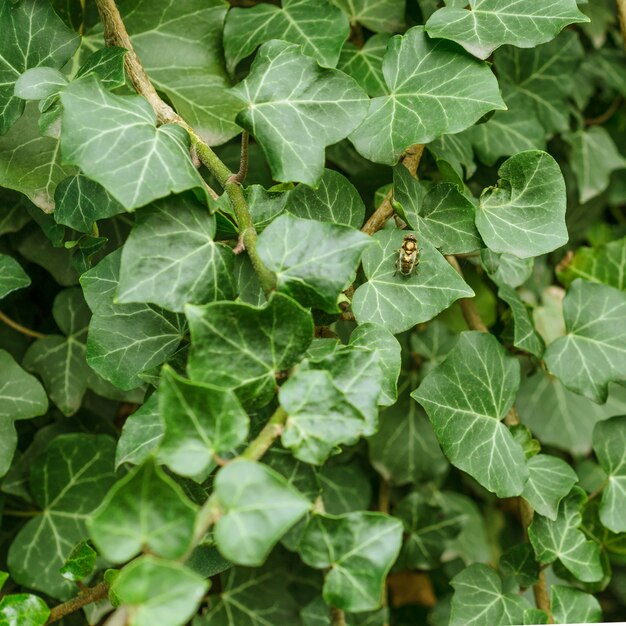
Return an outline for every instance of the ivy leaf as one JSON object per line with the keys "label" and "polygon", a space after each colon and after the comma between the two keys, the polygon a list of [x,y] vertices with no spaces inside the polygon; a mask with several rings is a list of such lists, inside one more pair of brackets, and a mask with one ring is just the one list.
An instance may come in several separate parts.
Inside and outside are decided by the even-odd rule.
{"label": "ivy leaf", "polygon": [[[189,136],[180,126],[168,124],[156,128],[156,115],[145,99],[139,96],[117,96],[105,90],[95,77],[89,76],[73,82],[62,92],[63,115],[61,141],[61,149],[64,161],[80,167],[84,174],[101,185],[128,210],[143,206],[160,197],[194,188],[205,194],[203,183],[189,156]],[[115,150],[115,158],[110,157]]]}
{"label": "ivy leaf", "polygon": [[602,619],[602,610],[598,601],[591,595],[577,589],[560,585],[552,585],[551,590],[551,606],[554,619],[556,624],[580,623],[599,623]]}
{"label": "ivy leaf", "polygon": [[536,3],[520,3],[515,0],[470,0],[468,9],[464,1],[459,7],[451,6],[439,9],[427,20],[426,29],[430,37],[440,37],[452,40],[460,44],[469,52],[482,59],[488,58],[496,48],[506,44],[523,48],[531,48],[551,40],[566,26],[573,23],[586,22],[590,19],[578,10],[576,0],[556,0],[550,4]]}
{"label": "ivy leaf", "polygon": [[574,487],[568,496],[561,501],[556,520],[552,521],[540,515],[535,515],[528,531],[529,537],[539,563],[548,564],[557,560],[579,580],[585,582],[593,582],[601,580],[603,576],[599,547],[594,541],[587,541],[585,534],[578,528],[582,522],[581,510],[587,498],[584,492],[579,487]]}
{"label": "ivy leaf", "polygon": [[387,89],[383,73],[383,59],[388,43],[391,38],[389,34],[379,33],[369,38],[361,49],[350,42],[346,42],[342,49],[338,64],[338,68],[356,80],[365,92],[371,97],[385,96]]}
{"label": "ivy leaf", "polygon": [[586,130],[579,130],[575,132],[565,134],[564,138],[570,147],[570,163],[576,177],[580,202],[584,203],[601,193],[608,187],[611,172],[626,168],[626,159],[619,152],[607,130],[599,126],[594,126]]}
{"label": "ivy leaf", "polygon": [[608,483],[603,491],[600,509],[600,518],[604,526],[615,533],[626,532],[626,458],[624,454],[626,447],[626,417],[620,416],[596,424],[593,434],[593,448],[600,465],[607,475]]}
{"label": "ivy leaf", "polygon": [[605,402],[607,398],[609,381],[626,379],[626,330],[623,323],[626,312],[626,294],[608,286],[575,279],[562,302],[567,334],[557,339],[548,346],[544,357],[547,366],[552,373],[559,377],[566,387],[599,403]]}
{"label": "ivy leaf", "polygon": [[358,323],[371,322],[381,325],[395,334],[408,329],[419,323],[428,321],[461,297],[473,297],[474,292],[445,260],[429,241],[420,238],[417,232],[420,251],[420,262],[415,272],[409,277],[397,274],[395,265],[403,238],[410,231],[384,230],[373,235],[376,244],[370,246],[363,254],[362,260],[363,268],[368,281],[359,287],[354,294],[352,305],[354,313]]}
{"label": "ivy leaf", "polygon": [[535,560],[533,548],[528,542],[511,547],[501,557],[499,563],[499,568],[504,575],[513,577],[516,583],[523,588],[527,588],[535,584],[539,580],[540,569],[539,565]]}
{"label": "ivy leaf", "polygon": [[50,67],[35,67],[24,72],[18,79],[15,84],[14,95],[25,100],[44,100],[57,93],[69,83],[68,79],[59,71]]}
{"label": "ivy leaf", "polygon": [[476,215],[476,225],[487,246],[495,252],[510,253],[522,258],[540,255],[551,251],[565,244],[568,239],[565,217],[566,204],[565,185],[559,166],[551,156],[541,151],[526,151],[509,158],[498,170],[499,187],[484,190]]}
{"label": "ivy leaf", "polygon": [[313,58],[321,65],[327,67],[335,67],[343,44],[349,33],[349,24],[345,14],[329,0],[281,0],[282,8],[270,5],[262,4],[249,8],[232,8],[228,13],[224,29],[224,49],[228,70],[232,74],[240,61],[249,56],[262,44],[273,39],[301,45],[303,53]]}
{"label": "ivy leaf", "polygon": [[86,75],[93,74],[97,76],[104,87],[109,90],[124,86],[126,82],[126,78],[124,64],[125,58],[128,52],[125,48],[114,46],[110,46],[97,50],[88,56],[86,60],[76,73],[75,79]]}
{"label": "ivy leaf", "polygon": [[94,224],[96,221],[108,218],[124,212],[124,207],[120,204],[100,185],[81,174],[77,174],[63,180],[57,185],[55,193],[55,206],[54,217],[56,222],[67,226],[82,233],[92,233]]}
{"label": "ivy leaf", "polygon": [[5,595],[0,601],[0,624],[3,626],[44,626],[47,622],[50,614],[50,610],[42,598],[31,594],[22,593],[18,594]]}
{"label": "ivy leaf", "polygon": [[[364,122],[350,137],[359,153],[373,162],[394,165],[407,147],[419,143],[426,144],[443,134],[458,133],[471,125],[483,115],[494,109],[504,109],[505,105],[500,96],[496,79],[487,65],[468,56],[443,40],[433,41],[428,38],[422,27],[414,27],[390,40],[383,61],[383,71],[387,88],[385,95],[373,99]],[[445,71],[446,81],[435,79]]]}
{"label": "ivy leaf", "polygon": [[464,196],[456,184],[444,183],[435,185],[426,193],[420,184],[403,165],[399,165],[394,168],[394,200],[402,206],[405,217],[410,227],[415,229],[445,254],[464,253],[474,251],[481,247],[481,240],[475,225],[475,208],[471,201]]}
{"label": "ivy leaf", "polygon": [[158,403],[158,394],[153,393],[140,408],[129,416],[126,421],[117,444],[115,459],[115,465],[116,469],[125,462],[137,465],[141,464],[159,445],[164,433],[164,428],[160,415]]}
{"label": "ivy leaf", "polygon": [[287,369],[299,361],[310,343],[313,335],[313,324],[311,314],[290,298],[281,294],[275,294],[264,307],[255,307],[241,303],[218,302],[203,306],[187,305],[186,312],[191,332],[192,342],[188,365],[188,371],[191,379],[234,390],[245,405],[253,402],[259,406],[267,404],[274,395],[276,373]]}
{"label": "ivy leaf", "polygon": [[191,477],[203,474],[212,465],[214,455],[232,450],[244,442],[248,432],[249,419],[233,392],[208,385],[189,381],[179,376],[166,365],[162,371],[159,392],[159,407],[165,430],[159,449],[159,459],[170,467],[177,474]]}
{"label": "ivy leaf", "polygon": [[161,626],[183,626],[196,612],[201,601],[210,583],[182,564],[158,559],[151,556],[145,556],[132,562],[121,570],[111,586],[111,594],[124,606],[130,607],[128,626],[150,626],[157,623]]}
{"label": "ivy leaf", "polygon": [[514,337],[513,342],[515,346],[539,358],[543,355],[545,347],[544,341],[535,328],[529,311],[526,305],[522,300],[516,290],[508,285],[504,284],[498,288],[498,297],[509,305],[513,316],[514,332]]}
{"label": "ivy leaf", "polygon": [[[364,203],[355,187],[340,173],[326,168],[317,188],[301,184],[286,195],[285,210],[297,217],[360,228],[363,222],[365,211]],[[311,245],[312,250],[315,250],[315,246]]]}
{"label": "ivy leaf", "polygon": [[232,299],[235,295],[233,278],[234,256],[229,246],[214,242],[215,221],[206,208],[199,204],[191,194],[167,197],[137,212],[134,226],[123,248],[121,260],[120,277],[116,301],[120,303],[148,302],[175,312],[182,312],[186,303],[203,304],[211,301]]}
{"label": "ivy leaf", "polygon": [[405,0],[389,0],[332,0],[335,4],[343,9],[350,19],[351,25],[356,22],[377,33],[395,33],[402,29],[404,22]]}
{"label": "ivy leaf", "polygon": [[311,506],[310,502],[296,490],[288,485],[287,481],[279,474],[265,465],[247,460],[238,460],[228,464],[218,473],[215,483],[215,494],[223,511],[215,527],[215,539],[220,552],[229,560],[240,565],[257,566],[263,563],[276,543],[306,512]]}
{"label": "ivy leaf", "polygon": [[478,626],[486,623],[493,624],[522,624],[525,609],[530,608],[526,599],[514,593],[506,592],[503,588],[503,582],[497,572],[487,565],[476,563],[466,568],[454,577],[450,583],[455,590],[452,600],[450,626]]}
{"label": "ivy leaf", "polygon": [[118,287],[121,249],[106,257],[95,267],[81,276],[81,282],[86,300],[93,313],[89,328],[87,344],[87,360],[90,366],[104,378],[123,390],[132,389],[142,384],[140,373],[162,363],[175,352],[184,334],[183,319],[177,315],[147,304],[118,304],[113,300]]}
{"label": "ivy leaf", "polygon": [[81,581],[90,576],[93,572],[96,566],[97,553],[91,546],[88,541],[80,541],[70,553],[59,571],[64,578],[73,582]]}
{"label": "ivy leaf", "polygon": [[44,389],[35,377],[27,373],[18,365],[10,354],[4,350],[0,350],[0,377],[3,381],[2,400],[0,411],[0,477],[7,473],[10,467],[17,443],[17,436],[14,425],[14,421],[22,419],[28,419],[44,414],[48,407],[48,401]]}
{"label": "ivy leaf", "polygon": [[534,260],[532,257],[524,259],[508,253],[498,254],[486,248],[481,251],[480,258],[482,266],[488,274],[491,280],[499,286],[506,285],[513,288],[517,288],[523,284],[529,279],[533,272]]}
{"label": "ivy leaf", "polygon": [[153,459],[149,459],[120,480],[110,489],[101,505],[88,522],[90,536],[101,554],[110,562],[122,563],[131,559],[141,551],[147,550],[165,558],[176,559],[184,554],[192,538],[197,508],[184,494],[180,486],[158,466]]}
{"label": "ivy leaf", "polygon": [[24,108],[24,102],[14,95],[14,86],[16,81],[25,70],[40,66],[45,66],[60,69],[75,51],[81,40],[76,33],[65,26],[48,3],[35,0],[21,0],[17,2],[3,2],[0,8],[0,31],[3,35],[0,45],[0,135],[5,134],[22,113]]}
{"label": "ivy leaf", "polygon": [[114,480],[112,463],[114,452],[114,442],[110,437],[101,435],[69,434],[55,437],[43,454],[32,463],[30,474],[30,492],[36,505],[43,512],[33,518],[21,529],[11,545],[8,556],[8,566],[14,580],[24,586],[41,591],[54,598],[64,599],[74,594],[75,585],[63,577],[59,571],[73,547],[87,535],[85,520],[101,502]]}
{"label": "ivy leaf", "polygon": [[10,293],[16,290],[24,288],[31,284],[31,280],[16,260],[11,256],[4,254],[0,254],[0,298],[3,298]]}
{"label": "ivy leaf", "polygon": [[317,569],[331,568],[324,581],[323,596],[327,604],[351,612],[358,612],[377,609],[381,604],[384,581],[399,552],[402,539],[402,527],[400,521],[383,514],[368,512],[356,512],[340,516],[316,515],[311,518],[298,549],[303,562]]}
{"label": "ivy leaf", "polygon": [[321,489],[321,494],[325,512],[335,516],[354,511],[367,509],[371,502],[372,493],[370,477],[364,470],[361,464],[357,461],[348,464],[336,465],[327,464],[322,467],[318,476]]}
{"label": "ivy leaf", "polygon": [[505,425],[501,422],[513,404],[520,380],[518,360],[509,355],[492,335],[475,331],[461,333],[459,339],[444,362],[427,375],[418,389],[411,394],[426,409],[441,447],[452,464],[467,472],[486,488],[502,498],[521,494],[528,475],[523,449]]}
{"label": "ivy leaf", "polygon": [[558,506],[562,499],[567,495],[578,480],[576,472],[564,461],[556,457],[545,454],[538,454],[528,459],[529,477],[522,495],[535,511],[553,521],[557,519]]}
{"label": "ivy leaf", "polygon": [[342,290],[347,287],[357,267],[363,250],[372,242],[368,236],[351,227],[295,217],[288,214],[284,214],[275,219],[261,234],[258,241],[258,253],[265,265],[277,275],[278,289],[292,297],[304,306],[313,306],[328,312],[338,312],[337,299]]}

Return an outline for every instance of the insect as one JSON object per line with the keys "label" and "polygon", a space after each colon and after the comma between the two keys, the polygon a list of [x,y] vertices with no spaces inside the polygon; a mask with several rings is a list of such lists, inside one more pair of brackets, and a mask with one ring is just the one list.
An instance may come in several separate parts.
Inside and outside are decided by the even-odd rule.
{"label": "insect", "polygon": [[394,276],[399,272],[402,275],[407,277],[414,273],[419,265],[419,249],[417,241],[417,237],[413,234],[405,235],[401,246],[398,252],[398,257],[395,264],[396,269]]}

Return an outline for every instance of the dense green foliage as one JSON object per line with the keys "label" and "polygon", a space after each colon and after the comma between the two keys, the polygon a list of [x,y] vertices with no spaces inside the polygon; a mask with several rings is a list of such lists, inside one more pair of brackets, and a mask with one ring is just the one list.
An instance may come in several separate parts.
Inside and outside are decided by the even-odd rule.
{"label": "dense green foliage", "polygon": [[[626,619],[626,109],[626,1],[607,0],[126,0],[0,0],[0,626],[86,625],[137,626],[496,626]],[[625,11],[621,32],[616,8]]]}

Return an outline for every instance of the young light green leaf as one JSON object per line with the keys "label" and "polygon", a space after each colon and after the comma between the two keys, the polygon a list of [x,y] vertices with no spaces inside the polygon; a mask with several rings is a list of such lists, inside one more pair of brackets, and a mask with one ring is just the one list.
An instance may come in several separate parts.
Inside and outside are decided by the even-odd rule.
{"label": "young light green leaf", "polygon": [[152,626],[157,623],[161,626],[183,626],[196,613],[201,600],[210,585],[200,576],[182,564],[158,559],[151,556],[145,556],[132,562],[121,570],[111,586],[111,592],[121,605],[129,607],[129,626]]}
{"label": "young light green leaf", "polygon": [[64,599],[75,595],[75,585],[62,576],[60,569],[76,544],[87,536],[85,521],[101,502],[115,479],[112,465],[115,443],[110,437],[101,435],[67,434],[54,438],[43,454],[37,457],[31,468],[29,488],[36,506],[40,508],[41,514],[34,517],[21,529],[11,545],[8,556],[8,564],[12,577],[21,585],[41,591],[54,598]]}
{"label": "young light green leaf", "polygon": [[540,359],[545,349],[544,341],[535,328],[529,311],[526,305],[522,300],[516,290],[508,285],[504,284],[498,288],[498,297],[509,305],[513,316],[514,334],[513,342],[516,347],[526,351]]}
{"label": "young light green leaf", "polygon": [[624,322],[626,314],[626,293],[602,284],[598,284],[576,279],[571,285],[563,302],[563,309],[567,333],[550,344],[545,352],[545,361],[548,369],[560,379],[566,387],[599,403],[603,403],[607,400],[609,382],[626,380],[626,326]]}
{"label": "young light green leaf", "polygon": [[115,460],[116,469],[124,463],[139,465],[157,448],[164,434],[164,427],[160,417],[157,393],[153,393],[140,408],[127,418],[117,445]]}
{"label": "young light green leaf", "polygon": [[186,309],[192,340],[188,370],[191,379],[234,390],[244,404],[254,403],[259,406],[267,404],[275,393],[275,380],[277,372],[286,370],[299,361],[310,343],[313,335],[313,323],[310,313],[290,298],[276,293],[264,307],[255,307],[241,303],[220,302],[202,306],[188,305]]}
{"label": "young light green leaf", "polygon": [[358,22],[370,30],[376,32],[395,33],[402,29],[405,23],[404,17],[406,0],[331,0],[338,6],[349,16],[351,24]]}
{"label": "young light green leaf", "polygon": [[491,279],[499,286],[508,285],[509,287],[516,288],[520,286],[528,280],[532,274],[534,263],[534,259],[531,257],[524,259],[508,253],[498,254],[487,248],[481,250],[480,258],[481,264]]}
{"label": "young light green leaf", "polygon": [[68,580],[74,582],[81,581],[90,576],[93,572],[96,565],[97,553],[91,546],[88,541],[80,541],[73,549],[68,556],[63,566],[59,570],[62,576]]}
{"label": "young light green leaf", "polygon": [[121,249],[104,258],[96,267],[81,276],[81,283],[86,301],[93,313],[89,328],[87,344],[87,361],[95,371],[121,389],[132,389],[142,384],[140,373],[162,363],[175,352],[184,334],[184,319],[180,316],[146,304],[117,304],[114,300],[119,281]]}
{"label": "young light green leaf", "polygon": [[383,230],[372,236],[376,242],[365,251],[362,258],[363,268],[368,281],[359,287],[354,294],[352,305],[354,313],[358,323],[371,322],[381,325],[395,334],[411,328],[416,324],[430,320],[456,300],[463,297],[472,297],[474,292],[445,260],[429,241],[420,238],[417,232],[420,250],[419,265],[411,276],[395,275],[398,252],[404,237],[410,231],[390,230]]}
{"label": "young light green leaf", "polygon": [[442,449],[452,464],[467,472],[486,488],[503,498],[521,494],[528,475],[523,449],[501,421],[513,404],[520,380],[519,363],[514,357],[510,356],[491,334],[474,331],[463,333],[444,362],[429,373],[418,389],[411,394],[426,409]]}
{"label": "young light green leaf", "polygon": [[389,34],[381,33],[369,38],[361,49],[350,42],[344,44],[338,64],[338,68],[356,80],[366,93],[371,97],[385,96],[387,89],[383,73],[383,59],[388,43],[391,38]]}
{"label": "young light green leaf", "polygon": [[41,2],[37,0],[21,0],[17,2],[3,2],[0,6],[0,31],[3,35],[0,41],[0,135],[4,135],[24,111],[24,102],[14,92],[15,82],[25,70],[40,66],[61,68],[73,54],[80,42],[79,36],[72,30],[65,26],[48,2]]}
{"label": "young light green leaf", "polygon": [[273,39],[301,45],[303,53],[313,58],[321,65],[327,67],[335,67],[343,44],[349,33],[349,23],[345,14],[329,0],[281,0],[282,7],[262,4],[249,8],[233,8],[228,13],[224,29],[224,51],[229,71],[232,75],[239,62],[253,53],[260,45]]}
{"label": "young light green leaf", "polygon": [[14,95],[25,100],[43,100],[50,97],[62,90],[69,82],[65,75],[53,68],[49,67],[35,67],[23,73],[18,79],[15,84]]}
{"label": "young light green leaf", "polygon": [[157,465],[154,460],[150,458],[120,480],[110,489],[100,507],[93,514],[88,523],[89,533],[99,552],[110,562],[122,563],[131,559],[141,551],[149,551],[165,558],[175,559],[181,557],[187,549],[192,538],[197,508],[185,495],[180,486]]}
{"label": "young light green leaf", "polygon": [[[375,162],[394,165],[404,150],[413,144],[428,143],[441,135],[460,132],[471,125],[484,114],[494,109],[504,109],[505,105],[500,96],[495,77],[487,65],[470,57],[443,40],[430,41],[422,27],[410,28],[404,35],[393,37],[389,42],[383,61],[383,71],[387,88],[385,95],[373,99],[364,122],[350,137],[359,153]],[[444,82],[436,78],[444,70],[447,78]]]}
{"label": "young light green leaf", "polygon": [[626,159],[619,152],[614,142],[606,129],[600,126],[594,126],[586,130],[581,130],[565,134],[563,138],[570,145],[570,163],[577,180],[579,201],[584,203],[601,193],[608,187],[611,172],[626,168]]}
{"label": "young light green leaf", "polygon": [[324,581],[323,596],[327,604],[351,612],[358,612],[377,609],[381,606],[382,591],[385,579],[399,552],[402,539],[402,527],[400,521],[383,514],[368,512],[356,512],[340,516],[314,515],[308,524],[298,550],[304,562],[317,569],[331,568]]}
{"label": "young light green leaf", "polygon": [[286,293],[304,306],[312,306],[328,312],[339,312],[337,299],[342,290],[347,287],[358,265],[362,252],[371,244],[371,239],[365,234],[351,227],[295,217],[287,213],[275,219],[261,234],[258,241],[258,253],[265,265],[276,274],[279,291]]}
{"label": "young light green leaf", "polygon": [[90,55],[76,73],[75,79],[91,74],[95,75],[99,78],[101,83],[105,88],[110,90],[121,87],[125,84],[126,80],[124,65],[124,61],[128,51],[124,48],[113,46],[98,49]]}
{"label": "young light green leaf", "polygon": [[450,621],[450,626],[481,626],[485,624],[522,624],[525,610],[530,607],[526,599],[514,593],[506,592],[503,588],[503,583],[498,573],[487,565],[476,563],[466,568],[454,577],[450,583],[455,590],[452,602]]}
{"label": "young light green leaf", "polygon": [[600,465],[607,475],[608,483],[603,491],[600,509],[600,518],[604,526],[615,533],[626,532],[626,417],[620,416],[596,424],[593,434],[593,448]]}
{"label": "young light green leaf", "polygon": [[554,584],[551,588],[551,606],[555,624],[585,623],[583,624],[597,623],[602,620],[602,610],[600,605],[594,596],[574,588]]}
{"label": "young light green leaf", "polygon": [[469,52],[482,59],[488,58],[496,48],[506,44],[523,48],[531,48],[551,40],[566,26],[573,23],[586,22],[590,20],[578,10],[576,0],[555,0],[549,3],[519,2],[515,0],[469,0],[469,8],[464,1],[457,7],[449,6],[438,10],[431,16],[426,24],[426,30],[431,37],[440,37],[457,42]]}
{"label": "young light green leaf", "polygon": [[5,595],[0,601],[0,626],[44,626],[47,622],[50,614],[50,610],[42,598],[31,594],[22,593],[18,594]]}
{"label": "young light green leaf", "polygon": [[0,254],[0,298],[3,298],[10,293],[16,290],[24,288],[31,284],[31,279],[25,272],[17,261],[11,256],[4,254]]}
{"label": "young light green leaf", "polygon": [[162,371],[159,392],[159,408],[165,431],[159,449],[159,459],[179,475],[194,477],[203,473],[212,465],[214,455],[230,451],[245,441],[248,432],[249,418],[232,391],[189,381],[179,376],[166,365]]}
{"label": "young light green leaf", "polygon": [[[120,96],[107,92],[94,76],[88,76],[70,84],[61,94],[63,109],[61,148],[64,161],[80,167],[84,174],[101,185],[128,210],[143,206],[160,197],[190,189],[198,189],[202,195],[206,195],[202,181],[189,156],[189,136],[180,126],[168,124],[156,128],[156,115],[145,99],[139,96]],[[114,149],[116,158],[110,158]]]}
{"label": "young light green leaf", "polygon": [[252,134],[262,147],[275,179],[284,182],[293,181],[316,185],[323,175],[325,147],[343,139],[357,127],[366,115],[368,99],[355,80],[337,70],[321,68],[312,58],[305,56],[297,45],[274,40],[265,44],[260,48],[248,77],[233,89],[232,93],[245,103],[245,109],[237,115],[237,122]]}
{"label": "young light green leaf", "polygon": [[585,582],[593,582],[601,580],[603,576],[599,547],[594,541],[589,541],[579,527],[582,521],[581,510],[587,498],[584,492],[579,487],[574,487],[570,493],[560,503],[556,520],[552,521],[541,515],[535,515],[528,531],[529,537],[539,563],[548,564],[557,560],[579,580]]}
{"label": "young light green leaf", "polygon": [[283,535],[302,517],[312,505],[308,500],[287,483],[286,479],[265,465],[247,460],[238,460],[228,464],[218,473],[215,483],[215,494],[223,511],[215,527],[215,539],[220,552],[231,561],[240,565],[257,566],[262,565],[271,550]]}
{"label": "young light green leaf", "polygon": [[[304,184],[300,184],[292,191],[286,194],[285,210],[297,217],[360,228],[363,222],[365,211],[364,203],[355,187],[341,173],[326,168],[318,186],[314,188]],[[314,251],[315,246],[311,246]]]}
{"label": "young light green leaf", "polygon": [[558,506],[561,501],[571,490],[578,479],[576,472],[564,461],[554,456],[543,454],[538,454],[528,459],[529,477],[522,495],[535,511],[553,521],[557,519]]}
{"label": "young light green leaf", "polygon": [[541,151],[526,151],[509,158],[498,170],[499,186],[483,191],[476,214],[476,225],[487,246],[495,252],[510,253],[522,258],[540,255],[551,251],[565,244],[568,239],[565,217],[566,204],[565,185],[559,166],[551,156]]}
{"label": "young light green leaf", "polygon": [[182,312],[186,303],[201,304],[212,301],[232,299],[235,295],[233,276],[234,255],[229,247],[214,241],[215,229],[215,218],[190,194],[166,197],[137,212],[134,226],[123,248],[121,260],[120,277],[116,301],[120,303],[147,302],[175,312]]}

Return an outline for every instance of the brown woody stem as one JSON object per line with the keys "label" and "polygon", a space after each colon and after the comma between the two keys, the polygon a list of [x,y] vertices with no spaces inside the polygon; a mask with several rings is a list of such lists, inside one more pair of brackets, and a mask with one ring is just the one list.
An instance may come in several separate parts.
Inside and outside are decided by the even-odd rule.
{"label": "brown woody stem", "polygon": [[103,581],[93,587],[84,589],[74,598],[51,609],[50,615],[46,624],[51,624],[60,620],[71,613],[75,612],[92,603],[106,598],[108,593],[109,587],[108,583]]}

